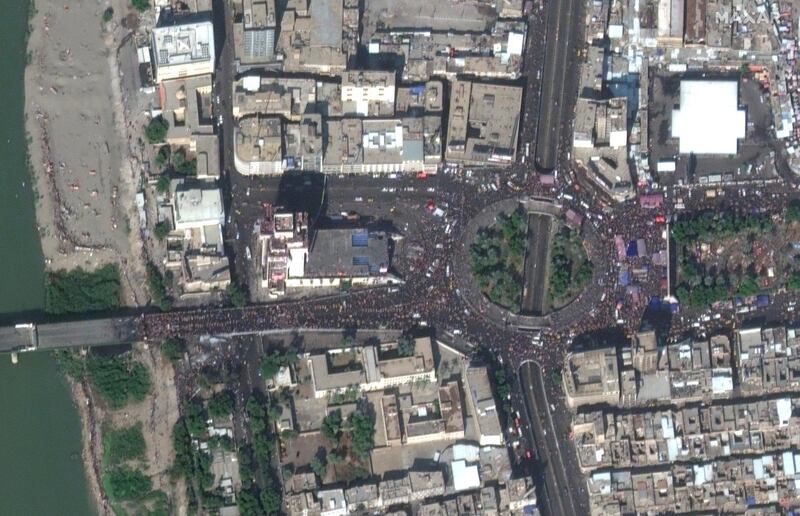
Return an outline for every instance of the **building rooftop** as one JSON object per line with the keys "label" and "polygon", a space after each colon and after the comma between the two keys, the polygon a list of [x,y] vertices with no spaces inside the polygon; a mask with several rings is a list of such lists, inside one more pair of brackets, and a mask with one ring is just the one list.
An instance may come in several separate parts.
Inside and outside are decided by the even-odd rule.
{"label": "building rooftop", "polygon": [[451,462],[451,468],[453,484],[453,489],[456,491],[465,491],[479,488],[481,485],[479,470],[478,465],[469,465],[463,460]]}
{"label": "building rooftop", "polygon": [[567,402],[572,407],[583,404],[604,403],[616,404],[619,400],[620,386],[616,352],[615,348],[607,348],[603,349],[568,354],[565,360],[564,384],[567,395]]}
{"label": "building rooftop", "polygon": [[737,155],[739,140],[746,137],[746,111],[739,108],[738,95],[738,81],[724,80],[682,80],[680,87],[680,107],[672,111],[672,138],[679,138],[679,153],[687,154]]}
{"label": "building rooftop", "polygon": [[445,155],[448,160],[477,163],[510,164],[515,158],[522,92],[519,87],[454,80],[451,87],[448,131]]}
{"label": "building rooftop", "polygon": [[[234,25],[234,45],[240,64],[248,65],[264,63],[272,61],[275,56],[276,13],[274,0],[241,0],[241,22]],[[234,9],[238,13],[239,9]]]}
{"label": "building rooftop", "polygon": [[374,232],[364,229],[321,229],[316,231],[311,243],[306,271],[306,275],[310,277],[348,277],[371,276],[387,274],[390,264],[389,249],[388,245],[389,237],[383,233]]}
{"label": "building rooftop", "polygon": [[176,187],[174,210],[174,221],[177,229],[201,227],[216,224],[222,225],[224,221],[224,209],[220,190],[214,186],[196,185],[190,185],[185,183]]}
{"label": "building rooftop", "polygon": [[[213,72],[215,59],[214,36],[213,25],[211,21],[203,21],[187,23],[182,23],[179,19],[177,24],[153,28],[152,34],[152,45],[156,69],[156,80],[160,82],[166,79],[189,75],[197,75]],[[181,70],[173,73],[172,68]]]}
{"label": "building rooftop", "polygon": [[468,367],[464,376],[466,389],[471,400],[473,412],[480,436],[481,445],[501,445],[503,440],[496,403],[491,387],[487,367]]}
{"label": "building rooftop", "polygon": [[283,146],[282,124],[280,118],[255,115],[249,115],[239,119],[235,128],[234,138],[235,161],[237,170],[244,174],[273,174],[282,172]]}

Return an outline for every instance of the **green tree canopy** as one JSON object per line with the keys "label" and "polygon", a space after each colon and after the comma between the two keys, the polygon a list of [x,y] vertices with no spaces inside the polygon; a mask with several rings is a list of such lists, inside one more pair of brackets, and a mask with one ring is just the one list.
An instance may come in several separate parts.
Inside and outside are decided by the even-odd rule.
{"label": "green tree canopy", "polygon": [[208,411],[210,416],[215,419],[221,419],[229,417],[232,414],[234,406],[234,397],[230,390],[224,390],[213,395],[208,402]]}
{"label": "green tree canopy", "polygon": [[162,116],[158,116],[152,119],[151,119],[145,129],[145,135],[149,144],[154,144],[163,143],[165,140],[169,126],[169,123]]}
{"label": "green tree canopy", "polygon": [[56,314],[79,313],[108,310],[119,307],[120,301],[120,275],[118,267],[114,264],[110,264],[91,271],[87,271],[79,267],[68,271],[64,270],[51,272],[47,275],[45,310],[50,313]]}
{"label": "green tree canopy", "polygon": [[151,387],[150,375],[146,367],[141,363],[134,360],[118,357],[107,357],[89,356],[87,363],[89,377],[98,394],[113,408],[120,408],[130,402],[136,402],[144,400]]}

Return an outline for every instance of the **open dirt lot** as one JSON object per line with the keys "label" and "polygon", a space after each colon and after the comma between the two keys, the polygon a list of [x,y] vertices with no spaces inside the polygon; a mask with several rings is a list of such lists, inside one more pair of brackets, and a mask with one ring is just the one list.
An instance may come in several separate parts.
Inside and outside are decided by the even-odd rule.
{"label": "open dirt lot", "polygon": [[[45,0],[39,0],[30,23],[31,33],[28,45],[29,65],[25,75],[26,121],[32,170],[37,194],[37,218],[44,254],[50,269],[80,267],[91,268],[110,262],[119,262],[124,273],[125,305],[142,304],[147,300],[143,290],[143,269],[132,256],[138,256],[138,225],[133,198],[138,175],[129,164],[130,141],[123,115],[116,52],[123,29],[113,22],[104,26],[101,15],[109,4],[92,0],[74,0],[68,3]],[[124,13],[128,10],[127,2],[114,0],[115,13]]]}

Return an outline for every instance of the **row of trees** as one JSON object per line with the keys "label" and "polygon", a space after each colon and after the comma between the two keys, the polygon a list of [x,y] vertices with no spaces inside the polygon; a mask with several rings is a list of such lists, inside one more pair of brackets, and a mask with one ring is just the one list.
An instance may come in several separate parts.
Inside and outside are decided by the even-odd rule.
{"label": "row of trees", "polygon": [[527,227],[526,216],[522,208],[509,215],[501,214],[494,225],[480,230],[470,248],[469,252],[470,268],[481,291],[494,303],[514,311],[520,310],[522,272],[526,247]]}
{"label": "row of trees", "polygon": [[280,416],[280,409],[258,393],[252,393],[246,404],[246,411],[249,417],[251,446],[240,449],[239,457],[240,475],[242,479],[242,488],[238,495],[238,507],[242,516],[258,516],[280,514],[282,501],[281,489],[275,477],[272,461],[272,457],[277,445],[277,437],[274,432],[274,424]]}
{"label": "row of trees", "polygon": [[773,224],[770,215],[765,213],[708,212],[704,212],[690,218],[680,220],[672,226],[672,237],[678,246],[682,246],[693,243],[699,240],[717,239],[730,237],[750,232],[760,234],[771,228]]}
{"label": "row of trees", "polygon": [[113,506],[121,503],[136,504],[141,512],[155,516],[169,514],[168,498],[164,492],[152,489],[152,481],[142,470],[139,465],[145,458],[146,447],[141,422],[127,427],[118,428],[106,427],[103,431],[103,455],[102,476],[104,485]]}

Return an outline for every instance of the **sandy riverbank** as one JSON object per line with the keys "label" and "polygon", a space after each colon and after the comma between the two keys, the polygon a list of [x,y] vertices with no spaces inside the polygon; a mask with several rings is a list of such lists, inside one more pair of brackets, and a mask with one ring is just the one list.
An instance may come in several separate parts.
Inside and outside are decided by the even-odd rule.
{"label": "sandy riverbank", "polygon": [[130,128],[124,122],[116,50],[125,31],[114,22],[105,25],[102,20],[103,11],[109,6],[115,7],[115,19],[128,10],[126,1],[73,0],[67,4],[54,0],[35,0],[28,44],[28,64],[25,75],[26,127],[36,203],[37,224],[48,269],[68,269],[78,266],[90,269],[108,263],[118,263],[123,273],[124,305],[144,305],[147,301],[138,219],[134,201],[138,172],[131,164]]}
{"label": "sandy riverbank", "polygon": [[[36,200],[36,218],[48,270],[69,269],[79,266],[90,269],[109,263],[117,263],[122,273],[124,306],[140,306],[147,303],[145,263],[135,199],[140,170],[135,144],[141,127],[126,121],[117,52],[120,42],[127,32],[118,22],[131,12],[128,0],[37,0],[29,21],[28,60],[25,76],[25,112],[31,173]],[[134,355],[148,366],[155,387],[152,394],[143,402],[119,411],[105,411],[86,384],[71,382],[71,391],[82,420],[82,457],[92,499],[100,515],[112,514],[103,489],[101,474],[103,424],[127,425],[142,421],[148,451],[146,472],[153,479],[153,487],[166,492],[175,507],[186,509],[185,486],[171,484],[167,472],[173,461],[171,431],[178,414],[172,367],[150,351],[136,346]],[[103,12],[110,6],[114,9],[113,22],[102,22]]]}

